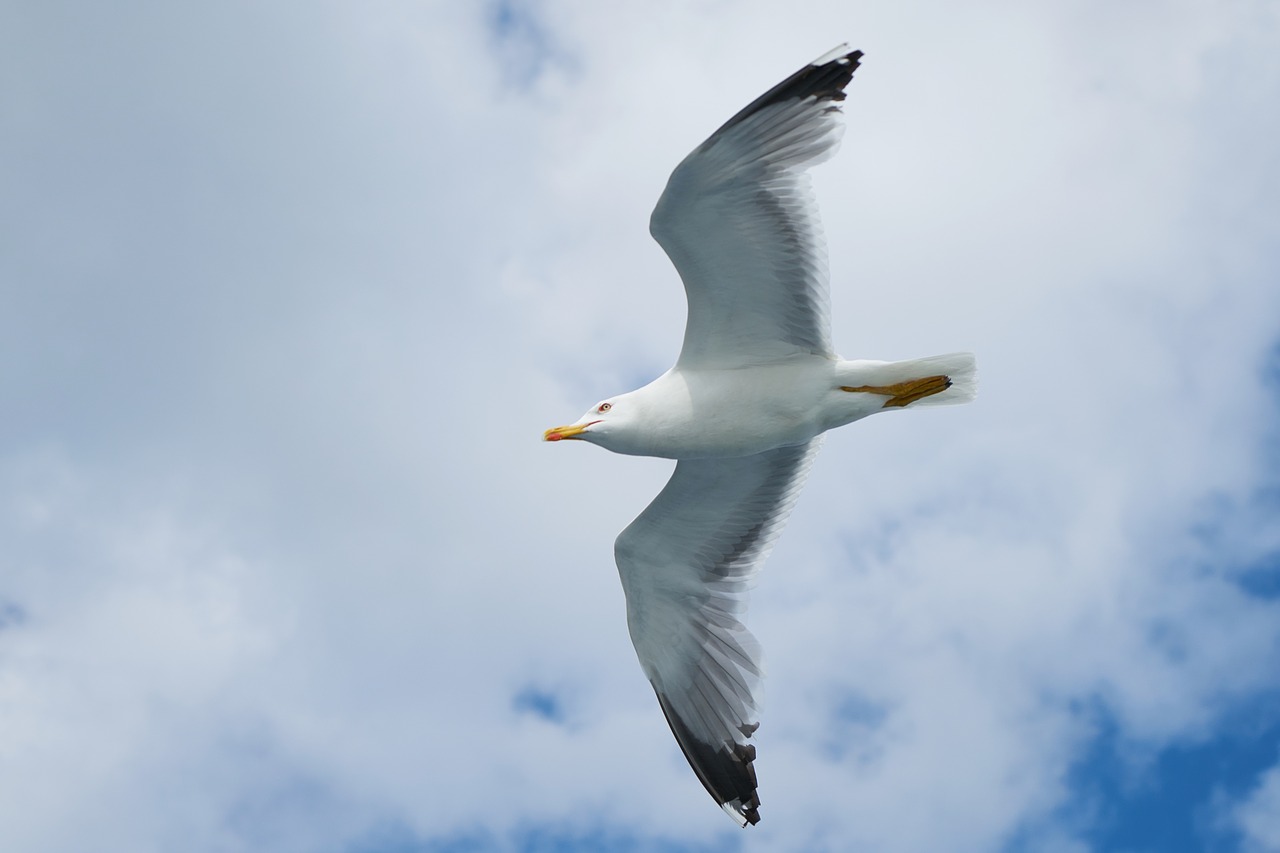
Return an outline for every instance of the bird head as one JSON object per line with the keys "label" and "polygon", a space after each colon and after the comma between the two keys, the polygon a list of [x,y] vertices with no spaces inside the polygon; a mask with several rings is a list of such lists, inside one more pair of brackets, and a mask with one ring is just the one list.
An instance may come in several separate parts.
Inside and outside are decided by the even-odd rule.
{"label": "bird head", "polygon": [[544,441],[583,440],[598,444],[625,419],[625,407],[620,399],[614,398],[599,402],[573,424],[551,428],[544,433]]}
{"label": "bird head", "polygon": [[567,438],[594,443],[613,451],[621,451],[613,445],[619,442],[628,443],[628,437],[634,438],[637,431],[643,428],[639,392],[631,391],[596,403],[580,418],[565,427],[552,427],[543,434],[543,442],[557,442]]}

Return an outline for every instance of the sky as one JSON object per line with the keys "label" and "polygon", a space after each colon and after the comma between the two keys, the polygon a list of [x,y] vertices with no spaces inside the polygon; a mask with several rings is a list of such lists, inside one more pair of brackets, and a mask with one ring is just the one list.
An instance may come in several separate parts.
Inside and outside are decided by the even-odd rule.
{"label": "sky", "polygon": [[[1280,156],[1280,7],[1268,0],[1079,2],[740,0],[629,2],[78,2],[0,3],[0,850],[40,853],[460,853],[464,851],[1011,851],[1157,853],[1280,851]],[[706,795],[676,747],[630,647],[611,541],[664,484],[672,463],[540,441],[542,431],[669,368],[683,335],[683,292],[646,223],[671,167],[731,114],[806,62],[845,40],[866,55],[848,91],[843,149],[812,175],[831,252],[834,341],[847,358],[902,359],[969,349],[977,354],[982,388],[973,405],[875,417],[832,434],[756,588],[747,622],[764,647],[768,672],[757,743],[762,823],[738,831]]]}

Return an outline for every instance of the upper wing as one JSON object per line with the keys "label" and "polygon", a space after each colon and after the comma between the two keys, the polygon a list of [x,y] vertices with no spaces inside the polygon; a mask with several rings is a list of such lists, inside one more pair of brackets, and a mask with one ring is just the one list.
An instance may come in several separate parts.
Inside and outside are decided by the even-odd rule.
{"label": "upper wing", "polygon": [[831,355],[827,262],[821,229],[805,169],[833,154],[842,132],[838,105],[863,53],[842,46],[792,75],[737,114],[682,161],[672,174],[651,218],[650,231],[675,265],[686,287],[688,318],[679,367],[730,367],[772,361],[799,353]]}
{"label": "upper wing", "polygon": [[741,825],[759,820],[753,759],[756,751],[747,741],[758,725],[755,689],[762,675],[757,642],[738,619],[745,611],[748,586],[788,517],[818,449],[820,438],[803,445],[775,449],[752,457],[680,460],[667,486],[616,541],[615,555],[627,601],[628,626],[637,654],[685,756],[710,794]]}

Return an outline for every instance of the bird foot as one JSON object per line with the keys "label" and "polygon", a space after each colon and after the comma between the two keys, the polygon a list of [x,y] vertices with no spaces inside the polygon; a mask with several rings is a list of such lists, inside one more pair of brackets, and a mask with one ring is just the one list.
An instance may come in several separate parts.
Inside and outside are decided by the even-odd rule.
{"label": "bird foot", "polygon": [[890,398],[882,404],[882,408],[903,407],[929,396],[942,392],[952,385],[951,379],[943,375],[936,375],[885,386],[840,386],[840,390],[847,392],[863,392],[884,395]]}

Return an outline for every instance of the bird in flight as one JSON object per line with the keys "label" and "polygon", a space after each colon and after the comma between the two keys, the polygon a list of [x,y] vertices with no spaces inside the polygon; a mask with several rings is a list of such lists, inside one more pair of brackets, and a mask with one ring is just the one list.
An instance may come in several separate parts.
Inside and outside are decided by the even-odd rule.
{"label": "bird in flight", "polygon": [[825,432],[882,411],[970,401],[976,393],[975,360],[969,352],[897,362],[843,359],[832,350],[827,258],[806,169],[835,153],[843,127],[839,105],[863,55],[842,45],[793,74],[733,116],[675,167],[651,217],[650,232],[676,266],[685,288],[689,310],[682,348],[674,367],[642,388],[602,400],[574,423],[545,431],[545,441],[583,440],[622,454],[671,458],[678,461],[668,484],[615,541],[615,557],[625,594],[629,631],[640,662],[680,748],[707,791],[740,827],[760,821],[752,736],[759,724],[757,702],[762,671],[759,644],[742,623],[749,586],[790,514]]}

